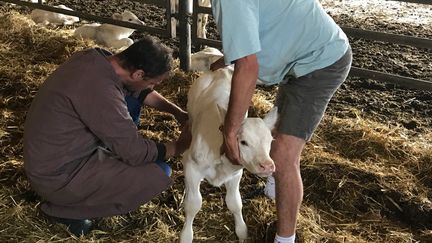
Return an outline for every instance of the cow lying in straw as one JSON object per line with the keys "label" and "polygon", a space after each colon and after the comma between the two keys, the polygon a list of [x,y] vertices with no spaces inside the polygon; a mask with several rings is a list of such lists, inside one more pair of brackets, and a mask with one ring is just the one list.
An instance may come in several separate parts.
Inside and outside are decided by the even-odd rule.
{"label": "cow lying in straw", "polygon": [[[77,17],[54,12],[47,11],[39,9],[35,9],[31,12],[30,16],[33,21],[37,24],[46,25],[55,25],[53,26],[62,25],[71,25],[81,20]],[[72,11],[74,10],[64,5],[58,5],[54,7]]]}
{"label": "cow lying in straw", "polygon": [[226,205],[234,215],[235,223],[235,231],[240,240],[247,239],[247,228],[242,215],[242,204],[239,189],[239,185],[244,167],[250,172],[262,176],[267,176],[274,172],[275,166],[269,155],[272,140],[271,129],[277,120],[277,110],[273,109],[264,119],[258,118],[245,118],[238,136],[240,153],[242,160],[242,165],[234,165],[224,155],[219,154],[223,138],[219,128],[223,123],[229,99],[233,67],[226,67],[213,72],[207,71],[193,83],[189,91],[187,107],[192,127],[192,143],[189,149],[184,154],[182,162],[184,167],[186,196],[184,204],[186,220],[180,238],[180,242],[191,242],[193,238],[192,224],[195,216],[202,206],[202,197],[199,190],[201,181],[205,179],[213,186],[226,185]]}
{"label": "cow lying in straw", "polygon": [[[128,37],[136,30],[116,25],[95,23],[91,24],[85,24],[76,29],[73,36],[84,38],[82,39],[93,39],[96,43],[104,45],[107,47],[118,48],[118,49],[125,48],[133,44],[133,40]],[[141,25],[145,25],[143,21],[139,20],[137,16],[128,10],[124,10],[124,13],[115,13],[111,16],[114,19]]]}

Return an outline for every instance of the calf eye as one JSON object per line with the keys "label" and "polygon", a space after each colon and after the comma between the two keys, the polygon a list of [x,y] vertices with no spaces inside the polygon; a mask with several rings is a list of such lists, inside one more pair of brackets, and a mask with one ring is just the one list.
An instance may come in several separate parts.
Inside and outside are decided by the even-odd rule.
{"label": "calf eye", "polygon": [[240,143],[245,146],[248,146],[248,143],[244,140],[243,139]]}

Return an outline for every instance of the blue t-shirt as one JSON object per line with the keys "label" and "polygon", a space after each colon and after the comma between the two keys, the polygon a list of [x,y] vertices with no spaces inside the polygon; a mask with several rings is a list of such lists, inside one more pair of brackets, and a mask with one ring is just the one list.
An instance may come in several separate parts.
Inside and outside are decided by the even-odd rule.
{"label": "blue t-shirt", "polygon": [[298,78],[315,70],[329,66],[341,58],[348,49],[348,39],[341,29],[325,11],[317,0],[212,0],[213,14],[221,36],[226,64],[230,64],[234,61],[247,55],[256,54],[258,59],[259,67],[259,78],[267,85],[279,83],[287,73]]}

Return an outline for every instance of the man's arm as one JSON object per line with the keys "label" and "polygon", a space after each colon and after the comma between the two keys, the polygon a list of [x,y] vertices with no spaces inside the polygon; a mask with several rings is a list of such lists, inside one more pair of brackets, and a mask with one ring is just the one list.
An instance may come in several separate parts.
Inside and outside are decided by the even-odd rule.
{"label": "man's arm", "polygon": [[224,143],[222,148],[226,154],[228,159],[235,164],[240,164],[241,160],[239,152],[237,137],[239,130],[249,106],[251,103],[252,96],[255,90],[257,77],[258,77],[258,63],[255,53],[236,60],[232,79],[230,99],[228,108],[224,123],[223,129]]}
{"label": "man's arm", "polygon": [[223,68],[227,66],[224,61],[224,56],[223,56],[216,61],[210,65],[210,70],[213,71],[217,70],[221,68]]}
{"label": "man's arm", "polygon": [[181,125],[184,126],[186,121],[188,120],[188,116],[187,112],[186,112],[176,105],[168,100],[156,91],[151,91],[146,97],[144,101],[144,104],[151,107],[163,112],[166,112],[172,114]]}
{"label": "man's arm", "polygon": [[163,155],[165,160],[171,157],[180,155],[181,154],[187,149],[188,149],[191,143],[192,139],[192,137],[189,123],[187,123],[182,129],[182,131],[178,139],[175,141],[164,143],[165,149],[165,154]]}

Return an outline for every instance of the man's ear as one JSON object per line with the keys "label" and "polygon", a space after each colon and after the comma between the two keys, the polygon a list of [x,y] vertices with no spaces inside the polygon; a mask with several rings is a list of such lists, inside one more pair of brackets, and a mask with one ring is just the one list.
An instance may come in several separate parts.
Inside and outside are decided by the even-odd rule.
{"label": "man's ear", "polygon": [[135,80],[143,80],[145,76],[145,72],[143,70],[139,69],[138,69],[132,72],[132,78]]}

